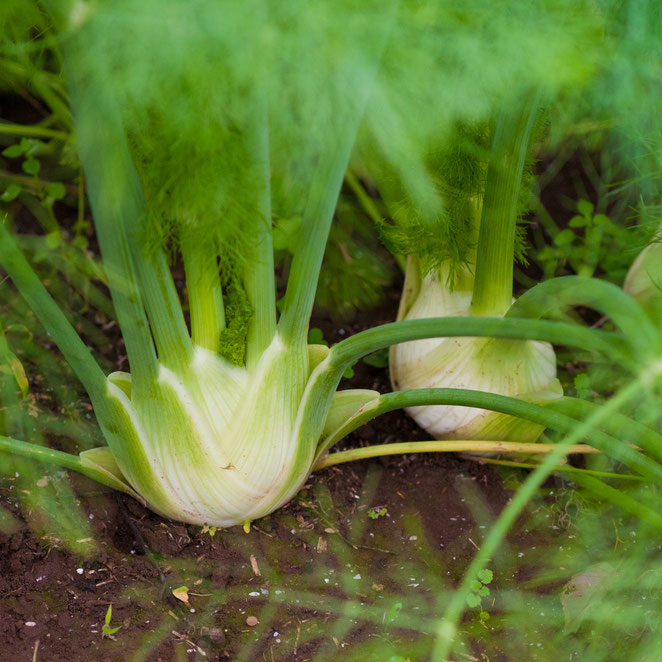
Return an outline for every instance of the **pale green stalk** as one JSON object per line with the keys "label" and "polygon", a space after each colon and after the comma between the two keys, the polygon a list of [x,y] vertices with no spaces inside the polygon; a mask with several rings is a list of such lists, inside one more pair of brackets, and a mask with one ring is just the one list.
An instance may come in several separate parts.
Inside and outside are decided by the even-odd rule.
{"label": "pale green stalk", "polygon": [[[500,318],[431,318],[392,323],[358,333],[332,347],[327,357],[316,367],[308,381],[304,397],[308,404],[300,414],[304,429],[322,429],[334,393],[347,367],[369,353],[396,343],[441,336],[454,337],[472,336],[517,339],[545,340],[571,346],[577,346],[621,359],[626,356],[623,340],[614,334],[563,323],[534,320],[507,320]],[[398,393],[380,397],[388,401]],[[403,395],[401,402],[406,406],[405,400],[410,395]]]}
{"label": "pale green stalk", "polygon": [[273,252],[268,123],[266,108],[261,103],[256,122],[256,126],[252,128],[253,136],[249,143],[249,153],[255,161],[255,168],[257,203],[256,216],[252,221],[252,244],[247,256],[243,272],[243,284],[253,311],[249,324],[247,337],[246,364],[249,370],[254,368],[260,357],[272,341],[276,330],[276,317],[274,256]]}
{"label": "pale green stalk", "polygon": [[511,305],[512,299],[513,268],[518,199],[523,170],[539,99],[539,94],[531,94],[518,110],[502,109],[497,120],[491,153],[492,159],[489,163],[479,233],[472,304],[470,310],[472,315],[503,315]]}
{"label": "pale green stalk", "polygon": [[[125,229],[125,223],[133,223],[144,214],[144,201],[124,138],[123,130],[101,83],[97,80],[77,80],[77,60],[84,57],[76,43],[70,43],[67,50],[72,104],[76,118],[77,139],[81,161],[86,173],[86,182],[105,270],[119,324],[121,328],[132,373],[132,385],[137,393],[146,392],[156,377],[158,366],[151,333],[142,302],[133,258]],[[99,154],[104,154],[104,160],[99,160]]]}
{"label": "pale green stalk", "polygon": [[397,9],[397,2],[384,8],[384,24],[382,28],[383,41],[376,46],[370,66],[366,67],[354,98],[345,100],[344,105],[338,109],[338,117],[334,118],[334,126],[326,129],[331,135],[326,137],[323,151],[319,156],[311,182],[307,200],[302,215],[301,232],[292,262],[281,314],[278,325],[278,330],[285,343],[305,340],[331,223],[360,123],[372,89],[383,49]]}
{"label": "pale green stalk", "polygon": [[619,361],[629,360],[626,342],[616,334],[566,323],[541,320],[467,317],[444,317],[395,322],[364,331],[342,341],[333,347],[329,358],[341,373],[350,365],[363,356],[396,343],[407,342],[413,340],[437,337],[490,337],[526,340],[539,340],[565,346],[571,346],[602,353],[614,360]]}
{"label": "pale green stalk", "polygon": [[[156,367],[151,338],[153,334],[160,362],[172,369],[183,370],[190,364],[193,349],[172,277],[162,249],[149,244],[145,232],[145,202],[136,171],[127,146],[117,104],[98,73],[90,73],[84,81],[79,78],[78,72],[87,70],[82,60],[86,51],[84,33],[68,43],[65,52],[65,71],[70,78],[72,103],[76,120],[77,139],[99,240],[113,298],[126,344],[133,376],[139,389],[155,376]],[[141,302],[141,298],[149,319],[149,326]]]}
{"label": "pale green stalk", "polygon": [[[655,456],[658,460],[662,460],[662,435],[649,427],[633,419],[629,416],[616,412],[602,423],[602,428],[611,435],[642,447],[647,452]],[[576,398],[565,396],[561,398],[552,400],[543,406],[578,420],[582,420],[593,414],[601,405]]]}
{"label": "pale green stalk", "polygon": [[164,252],[160,247],[152,249],[144,247],[145,239],[139,235],[140,223],[135,222],[133,231],[128,232],[129,244],[133,254],[141,293],[158,353],[159,362],[175,371],[184,372],[191,361],[193,354],[193,345],[185,321],[181,305]]}
{"label": "pale green stalk", "polygon": [[12,135],[29,137],[44,138],[51,138],[61,140],[67,140],[69,137],[67,133],[60,131],[37,125],[25,125],[2,122],[0,122],[0,134]]}
{"label": "pale green stalk", "polygon": [[184,263],[190,315],[191,337],[194,344],[214,352],[218,352],[220,334],[225,325],[225,317],[217,251],[214,242],[202,241],[197,237],[185,235],[181,242],[181,251]]}
{"label": "pale green stalk", "polygon": [[301,232],[293,259],[280,319],[278,325],[279,332],[286,343],[291,343],[306,336],[329,231],[358,125],[358,120],[354,119],[353,126],[337,139],[334,154],[325,155],[316,168],[308,199],[302,215]]}
{"label": "pale green stalk", "polygon": [[506,313],[506,318],[542,317],[554,313],[559,313],[572,306],[581,305],[593,308],[612,319],[615,324],[620,328],[631,347],[633,358],[638,362],[645,363],[656,354],[660,345],[660,335],[648,316],[632,297],[628,296],[622,289],[606,281],[577,276],[565,276],[546,281],[535,286],[523,294]]}
{"label": "pale green stalk", "polygon": [[[467,389],[428,388],[401,391],[384,394],[353,417],[333,435],[320,446],[317,456],[319,459],[329,447],[358,427],[384,413],[398,409],[416,406],[437,405],[465,406],[485,409],[517,417],[569,435],[576,427],[578,423],[575,419],[539,405],[506,396]],[[662,484],[662,466],[657,462],[640,453],[629,445],[606,433],[599,430],[591,430],[586,436],[591,445],[617,459],[652,480]]]}
{"label": "pale green stalk", "polygon": [[113,478],[111,474],[89,465],[85,465],[79,456],[59,451],[43,446],[13,439],[5,436],[0,436],[0,451],[13,455],[69,469],[82,474],[102,484],[140,499],[136,493],[123,482]]}
{"label": "pale green stalk", "polygon": [[354,194],[355,194],[361,205],[366,213],[377,226],[383,222],[383,216],[379,211],[376,204],[372,198],[368,195],[358,179],[351,169],[348,169],[345,174],[345,180]]}
{"label": "pale green stalk", "polygon": [[[313,472],[343,463],[384,456],[407,454],[445,452],[463,452],[480,453],[484,452],[499,453],[516,453],[536,455],[550,453],[554,445],[548,444],[500,441],[496,440],[481,441],[469,440],[433,440],[427,441],[400,442],[370,446],[332,453],[319,460],[313,468]],[[579,444],[571,446],[567,449],[567,454],[576,454],[599,453],[600,451],[588,445]]]}

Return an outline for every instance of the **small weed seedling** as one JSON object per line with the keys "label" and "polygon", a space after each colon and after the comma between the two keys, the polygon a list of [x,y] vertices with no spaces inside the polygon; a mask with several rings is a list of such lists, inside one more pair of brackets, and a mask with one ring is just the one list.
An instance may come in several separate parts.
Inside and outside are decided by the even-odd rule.
{"label": "small weed seedling", "polygon": [[386,515],[387,511],[386,507],[383,507],[379,509],[375,508],[370,509],[367,514],[372,519],[378,519],[378,518]]}
{"label": "small weed seedling", "polygon": [[397,602],[392,605],[387,614],[385,612],[384,619],[384,635],[388,635],[388,630],[390,626],[395,620],[398,614],[402,608],[402,602]]}
{"label": "small weed seedling", "polygon": [[493,580],[493,572],[488,569],[482,569],[478,575],[478,579],[474,581],[471,588],[472,592],[468,595],[466,600],[469,607],[473,609],[480,608],[479,615],[481,622],[487,621],[490,617],[489,613],[482,609],[482,598],[490,596],[490,590],[487,585]]}
{"label": "small weed seedling", "polygon": [[105,616],[104,623],[102,627],[102,636],[114,639],[114,635],[122,626],[111,627],[112,611],[112,605],[109,605],[108,609]]}
{"label": "small weed seedling", "polygon": [[210,526],[206,524],[202,527],[201,534],[205,535],[204,534],[208,533],[210,537],[214,536],[217,530],[217,526]]}
{"label": "small weed seedling", "polygon": [[561,230],[554,236],[553,245],[547,246],[539,252],[538,257],[541,262],[547,278],[560,274],[564,265],[568,264],[577,275],[588,277],[594,276],[596,270],[603,271],[609,280],[621,282],[631,261],[631,254],[627,247],[632,246],[632,230],[619,225],[603,214],[595,213],[593,204],[586,200],[578,200],[577,205],[577,214],[570,219],[567,227]]}

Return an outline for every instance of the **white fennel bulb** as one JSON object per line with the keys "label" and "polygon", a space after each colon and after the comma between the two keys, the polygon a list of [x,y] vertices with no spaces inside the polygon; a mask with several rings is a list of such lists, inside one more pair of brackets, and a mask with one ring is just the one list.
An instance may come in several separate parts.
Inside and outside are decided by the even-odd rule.
{"label": "white fennel bulb", "polygon": [[662,244],[659,240],[650,244],[640,253],[630,268],[626,277],[623,288],[627,293],[635,299],[658,324],[662,324]]}
{"label": "white fennel bulb", "polygon": [[[430,388],[450,388],[469,389],[513,397],[539,403],[562,396],[562,389],[556,377],[556,363],[555,354],[550,344],[544,342],[478,338],[462,338],[450,337],[408,342],[391,348],[390,372],[394,390]],[[543,430],[541,426],[506,415],[481,409],[457,406],[435,405],[409,408],[408,413],[424,429],[437,439],[453,439],[535,441]],[[409,290],[409,300],[401,307],[399,319],[409,320],[436,317],[466,316],[470,314],[472,291],[461,283],[452,292],[445,283],[445,273],[426,275]]]}
{"label": "white fennel bulb", "polygon": [[[365,402],[378,396],[374,391],[343,391],[327,401],[311,401],[307,386],[314,368],[328,355],[328,347],[304,345],[298,350],[285,346],[277,333],[253,370],[232,365],[213,352],[197,347],[184,376],[160,365],[158,377],[145,395],[132,394],[131,376],[127,373],[112,373],[107,379],[109,406],[99,420],[109,446],[82,453],[81,458],[86,465],[111,474],[131,488],[132,494],[166,517],[195,524],[227,527],[265,516],[291,499],[310,475],[318,441],[326,432],[325,422],[333,427],[339,414],[353,412]],[[311,418],[303,415],[305,408],[313,406],[320,414]]]}

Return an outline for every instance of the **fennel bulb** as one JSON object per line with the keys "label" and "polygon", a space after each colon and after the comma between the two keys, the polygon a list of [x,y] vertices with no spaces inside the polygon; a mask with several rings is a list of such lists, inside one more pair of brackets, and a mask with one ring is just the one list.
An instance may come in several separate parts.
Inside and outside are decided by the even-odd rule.
{"label": "fennel bulb", "polygon": [[315,394],[313,372],[330,354],[327,347],[312,344],[297,352],[286,346],[277,334],[253,370],[235,366],[216,354],[197,346],[190,367],[181,375],[160,364],[157,378],[146,395],[133,396],[130,374],[117,372],[107,376],[107,400],[96,413],[109,446],[81,453],[82,465],[111,473],[132,495],[163,516],[195,524],[228,527],[265,516],[290,500],[309,476],[318,454],[318,442],[332,433],[366,403],[380,396],[371,390],[346,390],[325,398]]}
{"label": "fennel bulb", "polygon": [[[157,378],[147,394],[132,399],[130,374],[114,373],[108,376],[108,397],[116,409],[110,421],[101,420],[101,426],[120,470],[135,491],[156,510],[165,516],[202,525],[229,526],[260,517],[275,509],[281,501],[290,499],[310,473],[314,443],[308,445],[307,457],[301,458],[297,450],[301,430],[297,423],[297,415],[301,400],[303,360],[294,360],[277,335],[252,371],[232,365],[221,357],[200,347],[195,349],[192,361],[185,374],[179,374],[160,364]],[[131,451],[124,452],[128,448],[143,455],[140,462]]]}
{"label": "fennel bulb", "polygon": [[627,273],[623,289],[638,302],[655,322],[662,325],[662,244],[658,241],[649,244],[637,257]]}
{"label": "fennel bulb", "polygon": [[[548,342],[511,340],[487,338],[431,338],[424,340],[405,343],[392,347],[390,365],[392,386],[396,390],[427,388],[453,388],[470,389],[514,397],[531,402],[539,403],[562,396],[562,389],[556,377],[556,364],[554,351]],[[436,405],[408,408],[407,413],[424,429],[438,439],[509,440],[527,442],[534,442],[543,431],[543,427],[521,419],[481,409],[457,406]],[[444,284],[444,270],[423,277],[417,287],[418,291],[408,305],[402,307],[398,319],[410,320],[434,317],[460,317],[470,315],[472,291],[460,282],[459,288],[452,291]],[[408,281],[415,277],[408,268]]]}

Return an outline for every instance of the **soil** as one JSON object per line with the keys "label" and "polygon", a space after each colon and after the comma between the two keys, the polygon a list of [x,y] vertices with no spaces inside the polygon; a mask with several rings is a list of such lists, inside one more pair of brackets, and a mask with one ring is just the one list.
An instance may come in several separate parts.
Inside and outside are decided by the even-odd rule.
{"label": "soil", "polygon": [[[239,527],[216,532],[213,537],[195,528],[161,519],[132,500],[99,491],[98,486],[77,480],[80,507],[90,516],[94,536],[86,555],[75,555],[54,537],[40,540],[27,526],[12,534],[0,536],[0,649],[1,660],[30,660],[38,641],[38,660],[47,662],[65,660],[172,660],[275,659],[279,660],[352,659],[352,647],[383,631],[382,623],[374,621],[381,599],[395,597],[425,606],[429,592],[438,588],[433,581],[425,586],[432,565],[443,568],[436,585],[453,584],[466,566],[482,536],[456,484],[471,481],[495,514],[508,498],[497,477],[476,464],[449,457],[415,457],[333,469],[311,479],[294,502],[276,514],[254,523],[248,535]],[[101,626],[112,603],[112,625],[122,626],[112,639],[103,637]],[[338,608],[356,606],[354,625],[338,621]],[[413,630],[398,633],[398,643],[414,643],[422,634]],[[172,590],[187,585],[189,606],[172,596]],[[381,433],[391,434],[398,429],[398,421],[390,421]],[[361,606],[372,606],[363,619]],[[16,511],[15,504],[7,499],[6,506]]]}

